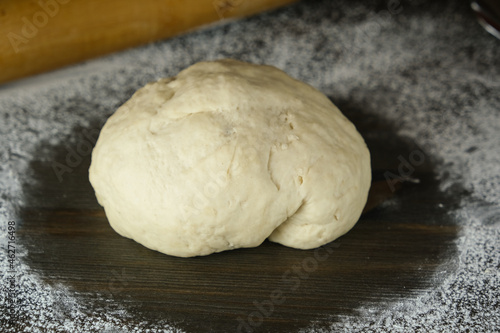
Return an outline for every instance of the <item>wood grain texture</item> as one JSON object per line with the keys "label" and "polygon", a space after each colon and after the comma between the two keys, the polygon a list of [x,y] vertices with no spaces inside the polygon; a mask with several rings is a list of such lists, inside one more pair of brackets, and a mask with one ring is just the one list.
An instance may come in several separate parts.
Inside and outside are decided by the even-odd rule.
{"label": "wood grain texture", "polygon": [[0,2],[0,83],[38,73],[127,48],[174,36],[205,25],[231,18],[237,18],[276,8],[297,0],[118,0],[5,0]]}
{"label": "wood grain texture", "polygon": [[[355,315],[359,306],[376,306],[408,297],[437,283],[444,263],[449,264],[455,253],[455,240],[459,231],[447,212],[457,205],[459,198],[440,192],[431,157],[426,155],[424,161],[411,173],[420,183],[404,183],[392,198],[366,214],[348,234],[318,250],[301,251],[268,242],[254,249],[241,249],[195,258],[176,258],[152,251],[115,233],[109,225],[88,181],[89,155],[59,182],[50,164],[54,161],[65,162],[69,147],[77,148],[78,141],[67,139],[63,145],[55,146],[40,142],[39,156],[30,164],[36,182],[23,185],[26,201],[18,231],[19,241],[28,249],[27,262],[31,268],[39,273],[48,285],[65,285],[91,313],[116,310],[121,307],[128,310],[130,323],[151,322],[165,322],[189,332],[296,332],[313,324],[322,327],[344,315]],[[383,119],[365,115],[350,104],[336,101],[338,105],[355,124],[364,136],[371,151],[373,168],[380,171],[375,193],[386,199],[384,172],[390,170],[397,172],[400,165],[399,155],[407,158],[420,148],[396,134],[394,126]],[[74,134],[77,138],[86,128],[74,128]],[[71,311],[61,304],[58,311]],[[23,328],[20,317],[19,328]]]}

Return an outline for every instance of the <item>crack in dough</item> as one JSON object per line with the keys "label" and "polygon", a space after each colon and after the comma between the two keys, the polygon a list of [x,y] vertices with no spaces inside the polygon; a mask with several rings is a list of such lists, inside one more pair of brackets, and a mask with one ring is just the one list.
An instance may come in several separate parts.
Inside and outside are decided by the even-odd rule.
{"label": "crack in dough", "polygon": [[280,186],[273,174],[273,172],[271,166],[271,162],[273,154],[273,148],[275,147],[271,147],[269,150],[267,165],[267,170],[271,181],[274,185],[276,187],[277,191],[280,191]]}

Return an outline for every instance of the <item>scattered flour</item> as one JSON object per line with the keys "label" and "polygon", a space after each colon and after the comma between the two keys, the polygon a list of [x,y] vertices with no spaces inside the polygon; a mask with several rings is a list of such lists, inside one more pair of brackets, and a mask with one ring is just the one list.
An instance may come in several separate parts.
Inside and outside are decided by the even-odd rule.
{"label": "scattered flour", "polygon": [[[440,161],[438,170],[443,191],[449,191],[458,184],[470,193],[453,214],[453,219],[463,228],[457,242],[458,252],[457,265],[440,284],[415,297],[390,304],[369,304],[357,310],[357,314],[339,318],[332,318],[331,331],[360,332],[456,331],[491,332],[500,329],[500,169],[500,42],[481,29],[464,3],[457,1],[434,3],[414,0],[403,2],[398,13],[388,13],[385,8],[345,1],[321,1],[303,2],[285,9],[120,53],[20,82],[0,86],[0,220],[0,284],[0,323],[3,332],[17,332],[19,327],[8,326],[7,302],[8,264],[5,250],[7,242],[7,220],[17,220],[17,208],[22,204],[21,181],[29,181],[28,164],[38,141],[46,140],[55,144],[76,125],[85,126],[91,121],[103,121],[138,88],[152,80],[171,75],[197,61],[228,57],[259,63],[273,64],[320,89],[335,101],[347,101],[367,113],[381,116],[398,125],[400,134],[412,139]],[[179,332],[167,323],[143,323],[128,327],[126,310],[118,308],[98,313],[90,312],[66,286],[49,286],[23,261],[27,251],[17,244],[16,282],[21,293],[16,296],[26,332]],[[324,332],[312,325],[303,332]]]}

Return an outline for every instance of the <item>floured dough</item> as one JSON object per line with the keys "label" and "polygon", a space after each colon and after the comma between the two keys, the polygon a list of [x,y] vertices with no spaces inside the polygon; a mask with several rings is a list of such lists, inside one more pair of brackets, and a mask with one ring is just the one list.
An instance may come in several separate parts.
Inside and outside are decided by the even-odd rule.
{"label": "floured dough", "polygon": [[310,86],[294,79],[274,67],[250,64],[233,60],[198,63],[180,72],[178,76],[151,83],[139,90],[109,118],[102,130],[92,156],[92,163],[89,171],[91,183],[112,227],[121,235],[131,238],[149,248],[174,256],[189,257],[243,247],[256,247],[266,239],[294,248],[309,249],[323,245],[346,233],[357,221],[365,204],[371,180],[369,152],[360,134],[326,96]]}

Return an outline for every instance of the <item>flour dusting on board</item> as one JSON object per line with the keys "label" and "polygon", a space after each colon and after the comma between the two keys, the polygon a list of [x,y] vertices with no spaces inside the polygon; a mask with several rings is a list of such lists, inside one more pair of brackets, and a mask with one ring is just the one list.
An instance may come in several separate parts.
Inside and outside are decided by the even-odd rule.
{"label": "flour dusting on board", "polygon": [[[0,239],[1,243],[0,268],[2,291],[0,295],[0,323],[4,332],[30,331],[75,332],[179,332],[174,323],[162,322],[131,323],[127,308],[109,305],[98,311],[82,303],[79,295],[64,285],[48,285],[25,260],[27,250],[17,242],[14,268],[7,261],[8,221],[15,221],[17,227],[23,222],[17,214],[25,199],[22,192],[23,183],[36,182],[30,173],[29,164],[40,141],[56,145],[77,126],[87,127],[92,122],[101,123],[138,88],[155,79],[174,75],[194,62],[229,57],[251,62],[271,64],[316,87],[336,101],[348,101],[368,113],[384,117],[398,125],[400,135],[408,137],[439,161],[438,171],[443,191],[455,191],[458,185],[468,193],[452,215],[461,230],[457,243],[458,254],[437,273],[435,286],[413,297],[388,304],[373,303],[362,305],[355,314],[332,319],[328,329],[311,324],[304,332],[343,331],[394,331],[494,331],[500,328],[499,300],[500,268],[500,62],[500,42],[483,31],[473,18],[467,6],[457,1],[435,4],[420,1],[404,2],[400,11],[392,13],[358,3],[317,1],[294,5],[288,8],[107,57],[24,82],[0,87],[0,130],[2,147],[0,151]],[[15,301],[16,321],[9,321],[9,303]],[[13,275],[17,294],[8,293]]]}

